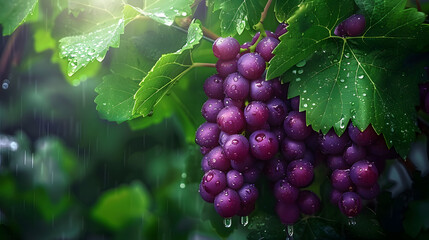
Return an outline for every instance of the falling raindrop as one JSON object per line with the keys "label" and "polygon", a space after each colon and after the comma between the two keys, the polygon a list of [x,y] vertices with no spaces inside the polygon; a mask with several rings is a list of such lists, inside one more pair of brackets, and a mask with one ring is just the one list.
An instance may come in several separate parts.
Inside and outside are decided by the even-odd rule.
{"label": "falling raindrop", "polygon": [[4,79],[6,80],[3,80],[2,87],[4,90],[8,89],[10,82],[8,79]]}
{"label": "falling raindrop", "polygon": [[249,217],[247,216],[243,216],[240,218],[240,222],[242,226],[247,226],[249,222]]}
{"label": "falling raindrop", "polygon": [[293,240],[294,231],[293,229],[293,225],[287,225],[287,235],[286,240]]}
{"label": "falling raindrop", "polygon": [[225,218],[224,221],[224,225],[226,228],[230,228],[232,225],[232,219],[230,218]]}
{"label": "falling raindrop", "polygon": [[348,224],[349,226],[353,226],[356,225],[356,219],[353,217],[349,217],[348,220]]}

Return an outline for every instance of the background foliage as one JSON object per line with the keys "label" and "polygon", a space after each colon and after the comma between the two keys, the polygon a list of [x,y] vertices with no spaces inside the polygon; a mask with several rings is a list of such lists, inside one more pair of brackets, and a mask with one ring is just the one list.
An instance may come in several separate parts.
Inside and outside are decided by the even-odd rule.
{"label": "background foliage", "polygon": [[[247,227],[242,227],[234,217],[232,228],[225,228],[211,205],[204,203],[197,192],[201,174],[199,149],[193,144],[195,130],[203,121],[199,110],[205,99],[202,87],[204,80],[214,73],[216,69],[200,66],[217,61],[211,51],[212,39],[207,37],[207,29],[220,36],[234,35],[241,43],[250,41],[266,0],[216,0],[210,1],[174,0],[24,0],[14,1],[0,0],[1,54],[0,75],[3,86],[0,95],[0,239],[216,239],[220,237],[232,239],[283,239],[286,232],[274,212],[274,199],[266,182],[259,183],[262,195]],[[417,116],[415,106],[419,104],[418,83],[426,81],[422,66],[428,66],[429,32],[425,14],[416,11],[414,1],[390,1],[278,0],[272,2],[263,26],[274,31],[279,21],[290,22],[289,33],[284,35],[267,72],[269,78],[280,76],[284,82],[291,82],[289,97],[301,96],[300,109],[307,111],[307,118],[314,129],[326,132],[332,127],[341,135],[350,119],[362,130],[371,123],[378,133],[383,133],[389,146],[394,146],[408,161],[390,161],[381,179],[382,192],[375,203],[370,203],[357,220],[357,225],[349,226],[346,219],[328,200],[329,186],[325,167],[316,168],[316,181],[311,187],[323,200],[323,209],[319,216],[302,218],[295,226],[296,239],[427,239],[429,235],[429,219],[426,213],[429,209],[427,142],[427,114],[420,112]],[[363,37],[341,39],[330,34],[338,23],[357,11],[368,16],[369,24]],[[420,0],[422,10],[428,14],[429,3]],[[418,116],[421,133],[416,134]],[[329,70],[319,74],[321,67]]]}

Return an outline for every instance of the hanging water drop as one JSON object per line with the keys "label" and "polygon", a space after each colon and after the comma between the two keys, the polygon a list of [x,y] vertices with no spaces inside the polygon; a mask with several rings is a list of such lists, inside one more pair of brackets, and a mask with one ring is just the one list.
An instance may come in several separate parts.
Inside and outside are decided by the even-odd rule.
{"label": "hanging water drop", "polygon": [[306,60],[303,60],[295,65],[298,67],[304,67],[306,64]]}
{"label": "hanging water drop", "polygon": [[230,228],[232,225],[232,219],[230,218],[225,218],[224,221],[224,225],[226,228]]}
{"label": "hanging water drop", "polygon": [[241,215],[240,222],[242,226],[247,226],[249,222],[249,217],[247,216],[242,216]]}
{"label": "hanging water drop", "polygon": [[349,226],[353,226],[356,225],[356,219],[353,217],[349,217],[348,220],[348,224]]}
{"label": "hanging water drop", "polygon": [[3,89],[5,90],[8,89],[10,82],[8,79],[4,79],[6,80],[3,80],[2,86],[2,90]]}
{"label": "hanging water drop", "polygon": [[287,235],[286,240],[293,240],[294,231],[293,229],[293,225],[287,225]]}

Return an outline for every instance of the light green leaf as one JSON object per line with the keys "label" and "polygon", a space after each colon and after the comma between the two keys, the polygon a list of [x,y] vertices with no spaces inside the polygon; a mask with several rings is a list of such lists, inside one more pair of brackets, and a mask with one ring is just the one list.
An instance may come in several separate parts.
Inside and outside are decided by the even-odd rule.
{"label": "light green leaf", "polygon": [[146,189],[139,183],[133,183],[132,185],[119,187],[118,188],[106,191],[99,199],[91,211],[91,216],[98,222],[114,230],[118,230],[124,227],[129,223],[137,219],[144,219],[149,210],[149,194]]}
{"label": "light green leaf", "polygon": [[138,114],[144,116],[151,114],[154,106],[156,106],[170,90],[176,82],[190,70],[191,70],[194,65],[191,56],[191,49],[200,42],[203,35],[199,21],[197,21],[190,24],[188,31],[187,43],[179,50],[173,53],[163,55],[144,79],[140,82],[140,88],[135,95],[135,103],[133,111],[133,114]]}
{"label": "light green leaf", "polygon": [[7,0],[5,1],[1,1],[0,14],[0,23],[3,28],[3,35],[9,35],[13,33],[18,26],[25,22],[25,19],[32,14],[39,0]]}
{"label": "light green leaf", "polygon": [[258,0],[245,0],[241,1],[231,0],[215,0],[214,2],[215,10],[221,9],[221,12],[219,16],[219,20],[221,21],[221,30],[222,36],[233,36],[237,34],[242,34],[245,29],[249,29],[259,21],[263,7]]}
{"label": "light green leaf", "polygon": [[281,22],[286,22],[288,18],[290,18],[298,8],[298,5],[302,3],[305,0],[276,0],[275,2],[274,9],[275,15],[278,21]]}
{"label": "light green leaf", "polygon": [[51,36],[51,35],[50,31],[48,31],[42,28],[38,28],[34,34],[34,48],[36,52],[42,52],[50,49],[54,49],[56,46],[56,42]]}
{"label": "light green leaf", "polygon": [[62,38],[60,41],[60,58],[67,58],[69,62],[68,69],[68,76],[72,75],[81,68],[96,59],[101,62],[104,58],[110,46],[111,47],[119,47],[120,35],[124,30],[124,19],[120,19],[109,25],[92,32],[77,36],[73,36]]}
{"label": "light green leaf", "polygon": [[156,0],[154,1],[149,1],[148,4],[145,0],[145,5],[143,9],[136,7],[132,7],[137,11],[143,15],[151,18],[158,22],[169,26],[173,24],[175,17],[183,17],[191,15],[191,10],[190,5],[195,1],[191,0]]}

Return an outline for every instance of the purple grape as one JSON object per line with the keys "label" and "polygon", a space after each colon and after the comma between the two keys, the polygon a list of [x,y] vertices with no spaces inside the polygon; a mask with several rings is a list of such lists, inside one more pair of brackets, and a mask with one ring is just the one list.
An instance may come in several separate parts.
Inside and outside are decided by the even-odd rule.
{"label": "purple grape", "polygon": [[331,170],[342,169],[348,169],[349,167],[349,165],[344,161],[342,156],[338,155],[329,155],[326,160],[328,166]]}
{"label": "purple grape", "polygon": [[269,62],[274,56],[274,54],[272,52],[277,46],[279,44],[279,40],[275,37],[265,37],[260,41],[256,47],[256,52],[260,54],[266,62]]}
{"label": "purple grape", "polygon": [[249,53],[250,51],[250,47],[252,46],[251,42],[246,42],[241,45],[241,49],[246,49],[245,51],[240,53],[241,54]]}
{"label": "purple grape", "polygon": [[250,82],[250,98],[255,101],[267,101],[272,98],[273,94],[273,92],[272,85],[270,81],[265,81],[262,77],[261,79],[257,79]]}
{"label": "purple grape", "polygon": [[349,169],[343,170],[339,169],[335,169],[331,175],[331,183],[334,188],[342,192],[349,191],[353,190],[354,187],[352,182],[350,178],[350,171]]}
{"label": "purple grape", "polygon": [[330,201],[333,205],[338,206],[338,203],[341,198],[342,194],[342,192],[337,190],[338,189],[332,189],[330,193]]}
{"label": "purple grape", "polygon": [[216,57],[222,60],[229,60],[234,59],[239,52],[240,50],[240,46],[239,42],[235,39],[231,37],[224,38],[220,37],[221,38],[216,39],[213,45],[212,49],[215,56]]}
{"label": "purple grape", "polygon": [[222,171],[214,169],[211,169],[205,173],[202,179],[202,186],[206,192],[212,195],[216,195],[218,194],[223,190],[224,190],[227,185],[226,177],[224,173]]}
{"label": "purple grape", "polygon": [[287,31],[288,24],[284,23],[280,23],[276,29],[275,33],[278,38],[282,35],[286,33]]}
{"label": "purple grape", "polygon": [[282,84],[279,78],[275,78],[275,79],[270,80],[272,89],[273,91],[273,97],[281,99],[286,99],[287,88],[288,84]]}
{"label": "purple grape", "polygon": [[237,66],[238,68],[239,73],[247,79],[252,80],[254,80],[260,78],[265,70],[266,66],[265,60],[257,53],[247,53],[245,54],[239,58]]}
{"label": "purple grape", "polygon": [[226,189],[217,195],[214,200],[214,206],[216,211],[220,216],[224,218],[228,218],[232,217],[237,214],[240,210],[241,209],[241,205],[240,198],[238,194],[235,190],[228,188],[226,188]]}
{"label": "purple grape", "polygon": [[244,111],[244,114],[247,125],[258,127],[260,127],[264,125],[268,120],[269,116],[269,111],[267,107],[263,102],[257,101],[251,101],[246,107]]}
{"label": "purple grape", "polygon": [[224,78],[228,76],[228,75],[237,71],[237,60],[235,59],[231,59],[233,60],[218,60],[216,64],[216,69],[219,75]]}
{"label": "purple grape", "polygon": [[248,170],[253,166],[256,161],[250,154],[244,159],[239,161],[233,160],[231,160],[231,164],[232,168],[240,172],[244,172]]}
{"label": "purple grape", "polygon": [[249,154],[249,143],[247,139],[247,138],[242,135],[236,134],[230,136],[223,146],[225,154],[227,159],[237,161],[239,162],[244,160]]}
{"label": "purple grape", "polygon": [[302,159],[304,161],[306,161],[310,163],[314,166],[315,162],[315,158],[313,153],[310,151],[305,151],[304,155]]}
{"label": "purple grape", "polygon": [[352,37],[355,36],[359,36],[363,34],[365,29],[365,18],[363,15],[357,14],[353,14],[343,22],[344,24],[344,28],[347,35]]}
{"label": "purple grape", "polygon": [[288,161],[290,161],[303,158],[306,150],[306,146],[304,142],[302,141],[296,141],[285,137],[281,145],[281,150],[285,159]]}
{"label": "purple grape", "polygon": [[242,203],[245,205],[254,204],[256,201],[259,195],[259,194],[258,190],[254,184],[244,184],[242,188],[238,190],[238,194],[240,198]]}
{"label": "purple grape", "polygon": [[224,90],[227,97],[229,97],[234,100],[242,100],[246,99],[249,93],[250,88],[249,85],[249,81],[243,77],[243,76],[236,72],[234,72],[226,77],[224,83]]}
{"label": "purple grape", "polygon": [[375,164],[365,160],[362,160],[357,162],[353,164],[350,170],[350,177],[353,183],[358,186],[360,187],[364,187],[368,188],[371,187],[377,183],[378,177],[378,171],[375,165]]}
{"label": "purple grape", "polygon": [[285,132],[287,136],[288,137],[294,140],[303,140],[307,138],[312,132],[312,128],[311,127],[306,125],[306,120],[305,113],[303,112],[291,111],[286,117],[283,124]]}
{"label": "purple grape", "polygon": [[326,135],[322,135],[319,142],[321,151],[326,154],[341,154],[346,146],[349,142],[350,140],[348,135],[347,134],[343,134],[340,136],[337,135],[333,129],[331,129]]}
{"label": "purple grape", "polygon": [[255,182],[259,179],[261,172],[261,170],[256,164],[250,167],[249,168],[249,169],[243,172],[244,181],[248,183],[257,183]]}
{"label": "purple grape", "polygon": [[219,146],[214,148],[205,156],[208,158],[208,164],[211,168],[220,170],[225,172],[229,170],[231,168],[230,161],[227,159],[223,150],[222,147]]}
{"label": "purple grape", "polygon": [[202,146],[201,148],[200,146],[200,151],[202,155],[206,155],[207,153],[211,151],[212,148]]}
{"label": "purple grape", "polygon": [[313,180],[314,172],[313,165],[310,163],[305,161],[299,160],[295,160],[291,162],[290,162],[287,168],[286,174],[287,176],[288,182],[292,185],[300,188],[308,186],[312,181]]}
{"label": "purple grape", "polygon": [[312,131],[312,132],[305,140],[305,142],[307,146],[311,151],[315,152],[319,150],[319,142],[320,134],[314,131]]}
{"label": "purple grape", "polygon": [[353,217],[359,214],[361,210],[361,200],[359,196],[359,195],[353,192],[347,192],[343,193],[338,202],[338,205],[341,212],[345,215],[349,217]]}
{"label": "purple grape", "polygon": [[283,127],[278,127],[273,129],[272,130],[273,134],[275,135],[279,143],[282,143],[285,137],[285,135]]}
{"label": "purple grape", "polygon": [[255,205],[254,203],[252,204],[245,204],[247,205],[242,204],[241,207],[240,211],[236,214],[239,216],[247,216],[251,214],[254,210],[255,209]]}
{"label": "purple grape", "polygon": [[210,148],[218,145],[218,142],[220,131],[219,127],[214,123],[210,123],[206,122],[207,123],[204,123],[197,129],[195,141],[198,145]]}
{"label": "purple grape", "polygon": [[365,146],[367,146],[372,144],[377,140],[378,136],[374,130],[371,126],[369,126],[362,132],[356,127],[351,124],[350,124],[348,128],[348,132],[350,139],[358,145]]}
{"label": "purple grape", "polygon": [[286,167],[286,165],[284,161],[278,158],[274,158],[269,160],[268,160],[266,164],[265,165],[264,172],[266,176],[270,181],[275,182],[285,177]]}
{"label": "purple grape", "polygon": [[245,126],[245,121],[243,112],[238,108],[234,106],[228,106],[226,107],[220,111],[217,117],[217,124],[219,125],[220,129],[221,130],[228,134],[233,134],[240,133],[244,130]]}
{"label": "purple grape", "polygon": [[237,171],[238,170],[231,170],[226,173],[227,180],[227,186],[232,189],[236,190],[240,189],[243,185],[244,181],[244,178],[242,173]]}
{"label": "purple grape", "polygon": [[369,153],[372,155],[378,156],[380,157],[387,156],[390,152],[383,137],[379,137],[374,143],[368,146]]}
{"label": "purple grape", "polygon": [[268,122],[271,126],[278,126],[282,125],[287,114],[288,110],[286,104],[282,100],[275,98],[273,98],[266,103],[266,105],[269,111],[269,115]]}
{"label": "purple grape", "polygon": [[308,190],[304,190],[299,193],[299,196],[297,201],[299,209],[300,209],[302,213],[309,215],[314,215],[319,211],[321,206],[321,202],[318,196],[314,193]]}
{"label": "purple grape", "polygon": [[286,179],[282,179],[278,181],[277,181],[274,186],[274,194],[276,199],[281,202],[288,203],[293,203],[298,199],[299,191],[297,188],[288,183]]}
{"label": "purple grape", "polygon": [[243,109],[244,107],[244,100],[234,100],[228,97],[226,97],[223,102],[225,107],[230,106],[234,106],[240,109]]}
{"label": "purple grape", "polygon": [[276,136],[272,133],[268,131],[264,130],[259,130],[252,133],[249,138],[249,142],[251,151],[251,154],[256,158],[262,160],[268,160],[273,157],[274,157],[278,150],[279,143],[278,142]]}
{"label": "purple grape", "polygon": [[378,183],[376,183],[376,184],[369,188],[357,187],[356,191],[363,199],[370,200],[376,198],[380,192],[380,188]]}
{"label": "purple grape", "polygon": [[231,135],[226,133],[222,131],[221,131],[219,135],[219,145],[223,147],[226,142]]}
{"label": "purple grape", "polygon": [[223,80],[219,75],[215,74],[217,75],[213,75],[206,79],[203,87],[204,89],[205,94],[210,98],[217,99],[222,99],[224,98],[223,81]]}
{"label": "purple grape", "polygon": [[214,99],[208,99],[203,105],[201,110],[202,114],[203,117],[209,122],[216,123],[216,119],[218,114],[220,111],[220,110],[224,108],[224,104],[223,104],[222,100]]}
{"label": "purple grape", "polygon": [[292,110],[297,111],[299,111],[299,97],[297,96],[298,97],[291,98],[290,101]]}
{"label": "purple grape", "polygon": [[212,169],[208,163],[209,158],[208,157],[206,154],[202,159],[201,162],[201,166],[203,171],[206,172],[210,170],[211,169]]}
{"label": "purple grape", "polygon": [[344,21],[342,22],[338,25],[336,27],[334,31],[334,34],[338,36],[343,37],[347,36],[347,33],[346,33]]}
{"label": "purple grape", "polygon": [[349,165],[353,165],[356,162],[365,158],[366,156],[366,149],[363,147],[354,143],[348,147],[344,150],[343,157],[344,161]]}
{"label": "purple grape", "polygon": [[202,199],[207,202],[212,203],[214,202],[215,196],[206,192],[202,186],[202,182],[199,186],[199,192]]}
{"label": "purple grape", "polygon": [[286,225],[292,225],[297,222],[300,216],[300,211],[298,207],[295,203],[289,203],[277,202],[276,207],[276,212],[282,223]]}
{"label": "purple grape", "polygon": [[265,122],[262,126],[257,126],[247,125],[246,129],[246,133],[250,134],[254,132],[259,130],[263,130],[270,131],[270,129],[271,129],[269,124],[267,123],[269,122]]}

